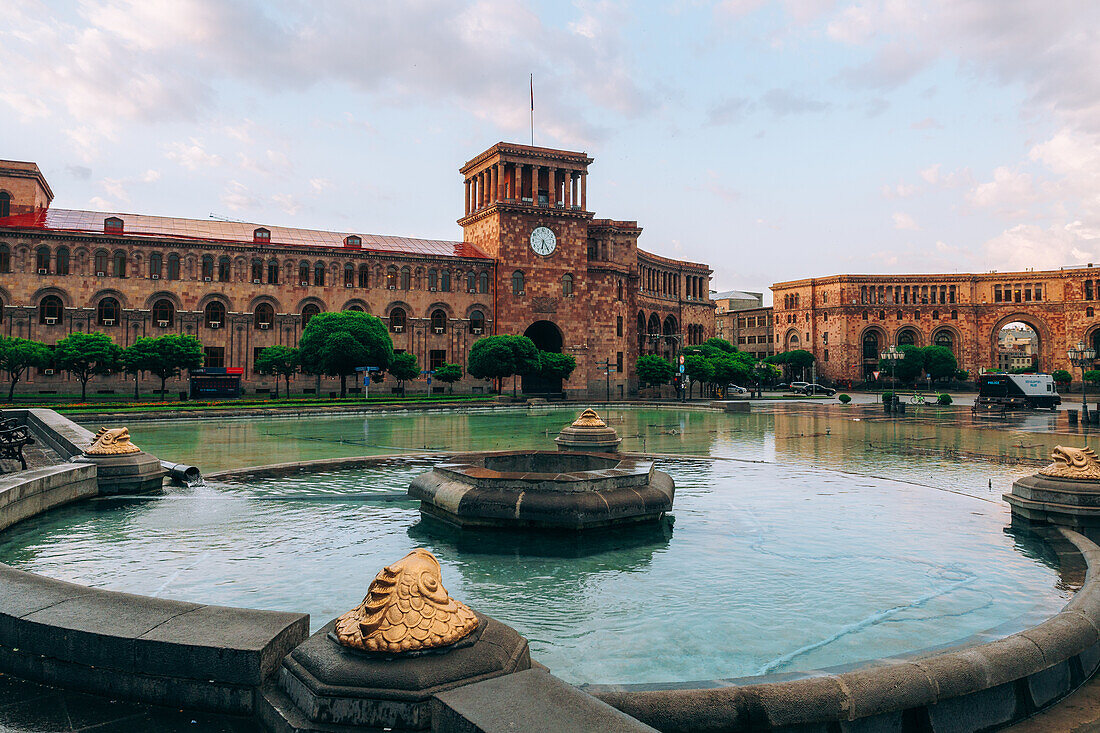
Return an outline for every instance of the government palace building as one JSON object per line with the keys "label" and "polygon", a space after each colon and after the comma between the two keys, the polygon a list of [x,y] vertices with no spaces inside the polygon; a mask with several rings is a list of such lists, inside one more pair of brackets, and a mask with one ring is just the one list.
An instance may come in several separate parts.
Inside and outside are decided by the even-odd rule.
{"label": "government palace building", "polygon": [[1067,349],[1082,340],[1100,351],[1100,322],[1095,313],[1100,304],[1100,268],[1090,265],[1056,270],[973,274],[929,275],[841,275],[777,283],[772,286],[774,336],[778,353],[802,348],[816,355],[818,375],[831,380],[867,381],[878,368],[880,352],[889,345],[941,345],[953,350],[961,368],[970,371],[972,378],[981,371],[1019,365],[1018,361],[1004,359],[1005,340],[1002,330],[1011,324],[1023,324],[1022,333],[1034,332],[1038,341],[1030,360],[1042,373],[1064,368],[1078,378],[1081,374],[1068,363]]}
{"label": "government palace building", "polygon": [[[639,354],[654,353],[673,358],[681,347],[714,336],[714,305],[709,296],[710,267],[647,253],[637,247],[642,230],[635,221],[597,219],[587,205],[587,174],[593,159],[582,153],[499,142],[462,166],[462,241],[443,241],[232,222],[50,208],[53,192],[35,163],[0,160],[0,306],[3,334],[53,343],[73,332],[103,331],[124,347],[140,337],[177,333],[195,335],[204,345],[206,367],[242,368],[245,391],[272,391],[275,379],[254,373],[253,363],[260,349],[279,344],[295,347],[310,316],[326,311],[359,310],[379,316],[388,326],[396,350],[414,353],[424,371],[449,361],[464,366],[473,341],[490,334],[527,334],[541,349],[574,355],[578,368],[564,384],[547,384],[534,377],[523,380],[526,392],[625,397],[637,391],[634,363]],[[66,375],[40,368],[18,385],[23,394],[71,392],[77,387]],[[133,381],[122,376],[94,379],[89,390],[124,392]],[[486,382],[467,377],[454,386],[457,391],[486,391]],[[297,378],[295,392],[317,391],[315,377]],[[426,379],[411,383],[410,390],[428,390]],[[160,384],[148,379],[146,392]]]}

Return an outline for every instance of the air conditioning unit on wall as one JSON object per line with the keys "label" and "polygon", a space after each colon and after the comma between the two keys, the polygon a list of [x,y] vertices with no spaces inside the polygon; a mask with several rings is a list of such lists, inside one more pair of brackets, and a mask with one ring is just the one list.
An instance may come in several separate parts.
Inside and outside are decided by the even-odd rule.
{"label": "air conditioning unit on wall", "polygon": [[44,320],[47,325],[52,325],[56,324],[58,318],[54,317],[46,317]]}
{"label": "air conditioning unit on wall", "polygon": [[158,326],[162,328],[167,328],[169,324],[169,321],[165,320],[158,320]]}
{"label": "air conditioning unit on wall", "polygon": [[392,327],[393,332],[398,333],[404,332],[403,331],[404,326],[398,325],[397,325]]}
{"label": "air conditioning unit on wall", "polygon": [[445,331],[443,327],[434,327],[433,330],[436,334],[441,334]]}
{"label": "air conditioning unit on wall", "polygon": [[270,328],[270,323],[262,322],[258,324],[261,330],[266,330]]}
{"label": "air conditioning unit on wall", "polygon": [[209,323],[209,328],[214,329],[220,328],[221,324],[220,322],[213,321]]}
{"label": "air conditioning unit on wall", "polygon": [[477,334],[481,334],[483,330],[482,328],[478,328],[476,327],[471,329],[472,333]]}
{"label": "air conditioning unit on wall", "polygon": [[48,269],[44,268],[39,268],[37,272],[38,272],[39,275],[43,275],[48,274]]}
{"label": "air conditioning unit on wall", "polygon": [[158,274],[152,274],[151,277],[151,279],[155,280],[159,280],[160,279],[160,275]]}

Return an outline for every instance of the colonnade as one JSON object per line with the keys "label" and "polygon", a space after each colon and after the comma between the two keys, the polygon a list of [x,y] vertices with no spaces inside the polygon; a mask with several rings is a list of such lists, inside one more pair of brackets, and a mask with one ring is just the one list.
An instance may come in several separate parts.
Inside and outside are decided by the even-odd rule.
{"label": "colonnade", "polygon": [[[494,203],[505,201],[527,203],[555,208],[586,210],[587,172],[540,165],[501,162],[492,165],[465,179],[465,215],[485,208]],[[546,201],[541,200],[539,191],[547,191]]]}

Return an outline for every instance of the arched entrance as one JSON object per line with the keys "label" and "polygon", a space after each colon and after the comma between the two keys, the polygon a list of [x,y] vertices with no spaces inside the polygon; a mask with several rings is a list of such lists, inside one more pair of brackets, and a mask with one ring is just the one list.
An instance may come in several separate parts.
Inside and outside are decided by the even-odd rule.
{"label": "arched entrance", "polygon": [[[541,320],[533,323],[525,330],[524,335],[532,340],[539,350],[555,353],[561,353],[563,345],[563,336],[559,328],[552,321]],[[543,395],[547,394],[558,395],[562,392],[562,381],[558,379],[546,379],[537,374],[522,376],[522,390],[524,394]]]}
{"label": "arched entrance", "polygon": [[879,369],[880,354],[886,342],[885,335],[877,329],[867,329],[863,334],[861,342],[861,359],[863,379],[869,382],[874,380],[874,372]]}
{"label": "arched entrance", "polygon": [[996,326],[992,333],[992,367],[1006,372],[1025,370],[1042,371],[1047,363],[1043,358],[1044,324],[1025,316],[1017,316],[1004,319]]}

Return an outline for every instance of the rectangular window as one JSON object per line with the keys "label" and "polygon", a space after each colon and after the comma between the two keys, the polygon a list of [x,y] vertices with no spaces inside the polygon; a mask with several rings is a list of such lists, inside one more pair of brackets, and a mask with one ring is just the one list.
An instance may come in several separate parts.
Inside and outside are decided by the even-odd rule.
{"label": "rectangular window", "polygon": [[1002,290],[999,285],[994,287],[994,302],[1002,302]]}
{"label": "rectangular window", "polygon": [[616,321],[616,334],[619,338],[623,336],[623,316],[617,316]]}
{"label": "rectangular window", "polygon": [[745,344],[746,342],[746,337],[742,336],[738,337],[738,343],[741,344]]}
{"label": "rectangular window", "polygon": [[823,344],[828,344],[828,332],[823,332],[822,334],[823,340]]}
{"label": "rectangular window", "polygon": [[446,362],[446,350],[429,350],[429,370],[434,371],[440,368]]}
{"label": "rectangular window", "polygon": [[212,347],[204,347],[204,367],[225,367],[224,347],[210,346]]}
{"label": "rectangular window", "polygon": [[823,353],[823,361],[828,362],[829,360],[829,350],[824,348]]}
{"label": "rectangular window", "polygon": [[1034,289],[1034,297],[1036,301],[1042,301],[1042,285],[1036,285]]}
{"label": "rectangular window", "polygon": [[263,349],[268,347],[253,347],[253,362],[252,366],[255,370],[255,366],[260,354],[263,350]]}
{"label": "rectangular window", "polygon": [[617,352],[616,361],[616,369],[617,373],[622,374],[624,370],[624,352]]}

